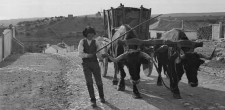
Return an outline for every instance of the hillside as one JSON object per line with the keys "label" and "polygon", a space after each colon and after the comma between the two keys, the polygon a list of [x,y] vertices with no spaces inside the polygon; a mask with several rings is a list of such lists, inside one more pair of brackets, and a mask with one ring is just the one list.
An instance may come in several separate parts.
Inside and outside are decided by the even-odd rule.
{"label": "hillside", "polygon": [[34,53],[37,49],[36,48],[42,45],[49,44],[55,45],[63,41],[67,43],[70,45],[75,44],[76,46],[79,40],[79,39],[83,38],[82,32],[85,27],[89,25],[94,27],[96,30],[97,36],[105,34],[104,33],[104,27],[103,18],[97,16],[93,17],[93,15],[91,16],[82,16],[69,18],[67,17],[57,17],[47,18],[40,20],[35,20],[31,22],[19,22],[19,26],[16,26],[17,33],[16,37],[22,42],[25,44],[26,50],[28,50]]}
{"label": "hillside", "polygon": [[[96,30],[97,32],[97,36],[102,35],[104,35],[104,27],[103,18],[99,16],[95,16],[94,14],[90,15],[86,15],[73,17],[71,18],[65,17],[59,16],[61,17],[54,17],[42,19],[35,18],[25,19],[12,20],[11,23],[14,22],[16,25],[19,22],[20,25],[16,26],[17,32],[17,38],[24,43],[27,48],[31,48],[30,51],[34,47],[40,45],[42,45],[48,43],[52,44],[56,44],[62,41],[70,42],[70,44],[72,44],[71,42],[77,42],[80,38],[84,38],[82,36],[82,32],[84,28],[88,25],[89,25],[93,26]],[[164,18],[162,17],[169,19],[182,19],[188,21],[201,22],[205,22],[213,24],[219,22],[217,21],[221,21],[221,18],[224,18],[225,12],[216,13],[177,13],[165,14],[159,17]],[[0,23],[3,23],[3,20],[0,20]],[[153,18],[156,15],[152,15]],[[25,21],[30,21],[28,22],[23,22]],[[4,21],[5,22],[8,20]]]}
{"label": "hillside", "polygon": [[61,35],[70,34],[82,32],[85,27],[89,25],[89,26],[93,26],[96,30],[98,34],[103,34],[103,29],[104,31],[103,27],[104,23],[103,25],[103,19],[100,17],[76,17],[74,18],[63,20],[53,25],[47,27],[47,28],[51,28],[52,29],[58,33],[63,34]]}
{"label": "hillside", "polygon": [[9,26],[11,24],[15,26],[16,24],[17,26],[17,23],[24,21],[34,21],[39,19],[43,19],[45,18],[41,18],[37,17],[38,18],[28,18],[16,19],[2,20],[0,20],[0,24],[3,24],[5,26]]}
{"label": "hillside", "polygon": [[197,17],[206,16],[225,16],[225,12],[209,12],[207,13],[172,13],[164,14],[160,17],[170,17],[168,16],[173,17],[194,17],[195,15],[195,17],[199,16]]}
{"label": "hillside", "polygon": [[[223,16],[223,17],[225,16],[225,12],[210,12],[206,13],[172,13],[164,14],[160,17],[192,17],[196,16],[194,17],[210,16]],[[28,18],[14,19],[4,20],[0,20],[0,24],[5,24],[3,25],[8,26],[10,24],[16,25],[18,22],[25,21],[33,21],[39,19],[43,19],[45,18],[41,18],[37,17],[38,18]],[[94,14],[90,15],[84,15],[79,17],[86,17],[84,16],[93,17],[96,15]],[[154,16],[159,15],[157,14],[153,14],[155,15],[151,15]]]}

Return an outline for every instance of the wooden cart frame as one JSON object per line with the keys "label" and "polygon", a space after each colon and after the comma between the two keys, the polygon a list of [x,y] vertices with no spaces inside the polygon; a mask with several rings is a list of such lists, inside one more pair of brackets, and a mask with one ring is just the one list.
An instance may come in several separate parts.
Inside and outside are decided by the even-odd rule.
{"label": "wooden cart frame", "polygon": [[[112,42],[112,37],[115,32],[115,29],[120,26],[124,24],[127,24],[131,26],[132,27],[134,27],[142,22],[150,19],[151,15],[151,8],[149,9],[145,8],[142,6],[139,7],[141,8],[125,7],[121,3],[120,6],[116,8],[111,7],[110,9],[106,10],[103,11],[104,21],[104,32],[108,39],[109,38]],[[146,24],[141,25],[134,29],[136,31],[139,38],[140,39],[145,40],[150,38],[149,29],[149,22],[144,23]],[[101,70],[104,77],[107,73],[108,67],[108,58],[104,59],[102,64],[101,65]]]}

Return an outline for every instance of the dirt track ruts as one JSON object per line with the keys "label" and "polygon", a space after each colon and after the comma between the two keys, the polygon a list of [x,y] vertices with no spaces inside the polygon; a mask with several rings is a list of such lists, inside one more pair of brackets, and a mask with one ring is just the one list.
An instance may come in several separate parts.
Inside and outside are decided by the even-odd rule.
{"label": "dirt track ruts", "polygon": [[[36,53],[26,53],[22,55],[12,55],[2,63],[0,63],[0,84],[1,88],[0,105],[1,110],[73,110],[93,109],[89,105],[89,98],[81,66],[81,59],[77,56],[77,52],[72,52],[65,55],[56,55]],[[103,78],[105,96],[107,103],[101,104],[98,100],[97,105],[98,105],[97,110],[189,110],[193,109],[198,110],[224,110],[225,101],[225,83],[224,78],[214,76],[204,72],[199,72],[199,87],[195,88],[190,88],[187,84],[186,76],[183,76],[183,80],[179,85],[182,98],[181,100],[173,99],[171,92],[162,86],[156,86],[156,73],[154,70],[151,77],[147,77],[141,72],[141,82],[138,86],[139,89],[143,98],[141,99],[134,99],[132,96],[132,87],[129,81],[129,74],[126,78],[126,91],[116,91],[116,86],[113,86],[111,81],[112,79],[113,68],[112,64],[109,64],[109,70],[106,78]],[[97,90],[95,88],[96,97],[98,98]]]}

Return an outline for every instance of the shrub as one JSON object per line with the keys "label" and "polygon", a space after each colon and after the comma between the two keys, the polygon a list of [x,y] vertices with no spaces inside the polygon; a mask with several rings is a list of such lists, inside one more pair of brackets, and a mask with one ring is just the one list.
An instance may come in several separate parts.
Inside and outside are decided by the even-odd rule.
{"label": "shrub", "polygon": [[26,32],[26,36],[31,36],[31,33],[30,32]]}

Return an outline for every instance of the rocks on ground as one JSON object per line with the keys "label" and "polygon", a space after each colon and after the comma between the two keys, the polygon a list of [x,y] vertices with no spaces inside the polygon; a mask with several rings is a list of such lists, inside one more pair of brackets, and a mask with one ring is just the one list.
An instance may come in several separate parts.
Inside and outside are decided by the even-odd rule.
{"label": "rocks on ground", "polygon": [[70,94],[66,89],[68,85],[64,77],[65,72],[66,74],[66,70],[65,66],[68,62],[61,57],[62,56],[50,54],[32,53],[26,53],[24,54],[14,54],[10,56],[2,62],[0,64],[0,109],[3,110],[60,110],[64,109],[68,106],[68,102],[67,98]]}

